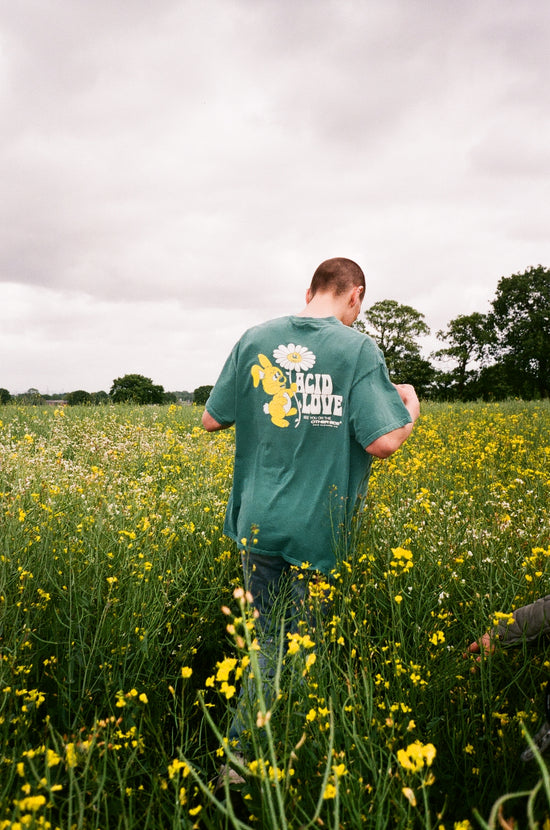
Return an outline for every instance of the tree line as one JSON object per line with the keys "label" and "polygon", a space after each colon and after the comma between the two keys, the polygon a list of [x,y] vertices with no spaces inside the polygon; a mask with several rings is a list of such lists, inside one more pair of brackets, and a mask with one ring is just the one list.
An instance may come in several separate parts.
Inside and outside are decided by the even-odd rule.
{"label": "tree line", "polygon": [[156,384],[149,378],[139,374],[128,374],[113,381],[109,393],[102,391],[91,393],[81,389],[73,391],[67,394],[42,395],[37,388],[30,388],[27,392],[12,396],[7,389],[0,388],[0,404],[16,403],[22,405],[60,404],[72,406],[79,405],[96,405],[126,403],[142,405],[151,404],[191,403],[204,404],[213,386],[199,386],[193,392],[187,391],[165,391],[162,385]]}
{"label": "tree line", "polygon": [[436,336],[443,346],[432,353],[429,360],[422,356],[418,339],[431,333],[423,314],[411,307],[392,300],[385,300],[374,304],[355,325],[360,330],[372,335],[384,354],[391,379],[395,382],[412,382],[421,397],[439,400],[501,400],[512,397],[528,400],[546,398],[550,395],[550,270],[538,265],[520,273],[501,278],[488,313],[461,314],[448,323],[446,329],[437,331]]}
{"label": "tree line", "polygon": [[[443,346],[427,358],[422,355],[419,340],[431,333],[423,314],[412,307],[389,299],[378,302],[367,309],[353,327],[372,336],[384,353],[390,377],[395,383],[412,382],[422,398],[438,400],[501,400],[511,397],[527,400],[545,398],[550,395],[550,270],[539,265],[520,273],[501,278],[488,313],[461,314],[448,323],[446,329],[437,331],[436,336]],[[114,380],[110,391],[93,393],[77,390],[61,397],[70,405],[114,403],[161,404],[183,401],[204,405],[212,388],[211,384],[199,386],[192,392],[165,392],[162,386],[139,374],[130,374]],[[12,397],[6,389],[0,389],[0,403],[16,402],[34,404],[47,402],[47,398],[33,388],[23,395]]]}

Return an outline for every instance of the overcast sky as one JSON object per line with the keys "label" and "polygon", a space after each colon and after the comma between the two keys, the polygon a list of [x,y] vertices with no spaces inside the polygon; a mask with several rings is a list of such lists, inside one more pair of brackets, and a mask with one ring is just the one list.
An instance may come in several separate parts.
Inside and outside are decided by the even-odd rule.
{"label": "overcast sky", "polygon": [[247,326],[301,309],[313,270],[327,257],[344,256],[357,260],[367,275],[366,305],[391,298],[420,310],[434,334],[459,314],[488,311],[500,278],[540,264],[550,268],[550,2],[544,0],[135,0],[0,0],[0,101],[2,116],[0,227],[0,386],[15,394],[34,386],[44,393],[109,390],[113,379],[134,371],[173,391],[214,383],[230,348]]}

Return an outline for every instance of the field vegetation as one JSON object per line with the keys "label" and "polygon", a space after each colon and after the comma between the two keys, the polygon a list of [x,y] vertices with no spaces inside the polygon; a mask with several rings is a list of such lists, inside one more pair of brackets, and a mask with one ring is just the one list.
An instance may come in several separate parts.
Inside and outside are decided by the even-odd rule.
{"label": "field vegetation", "polygon": [[[0,830],[144,828],[342,828],[463,830],[480,827],[550,827],[550,785],[544,756],[524,765],[519,756],[543,720],[543,691],[550,677],[550,651],[545,641],[498,653],[481,663],[463,655],[469,643],[489,628],[496,616],[550,592],[550,403],[427,404],[413,436],[393,458],[378,462],[351,536],[344,540],[327,615],[292,639],[278,661],[276,704],[266,711],[257,664],[252,613],[242,589],[238,552],[221,530],[232,475],[233,431],[207,435],[199,426],[202,408],[169,406],[41,407],[3,406],[0,413]],[[241,678],[252,667],[260,697],[249,713],[254,754],[240,801],[213,798],[212,789],[218,767],[233,751],[226,737]]]}

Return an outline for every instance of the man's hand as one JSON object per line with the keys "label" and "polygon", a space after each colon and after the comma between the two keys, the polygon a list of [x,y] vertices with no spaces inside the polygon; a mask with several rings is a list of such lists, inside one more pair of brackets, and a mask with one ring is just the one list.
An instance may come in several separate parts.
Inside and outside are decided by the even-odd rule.
{"label": "man's hand", "polygon": [[413,386],[409,384],[393,384],[395,387],[403,403],[409,412],[409,413],[414,424],[420,413],[420,406],[419,401]]}
{"label": "man's hand", "polygon": [[479,641],[472,642],[468,648],[468,652],[463,657],[467,657],[471,654],[478,654],[477,662],[481,662],[482,657],[489,656],[494,653],[496,647],[495,642],[495,637],[489,633],[485,633]]}

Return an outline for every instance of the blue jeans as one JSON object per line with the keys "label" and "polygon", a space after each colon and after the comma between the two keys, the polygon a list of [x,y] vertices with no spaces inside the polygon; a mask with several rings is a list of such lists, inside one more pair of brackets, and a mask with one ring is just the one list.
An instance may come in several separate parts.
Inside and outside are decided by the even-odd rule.
{"label": "blue jeans", "polygon": [[[271,707],[274,695],[273,682],[281,645],[280,638],[282,632],[285,642],[289,633],[298,633],[302,621],[310,631],[315,624],[315,616],[309,604],[309,584],[320,577],[317,571],[292,566],[279,555],[266,555],[245,551],[242,556],[244,587],[253,596],[253,606],[259,614],[255,622],[256,633],[260,648],[258,659],[262,677],[264,698],[267,708]],[[246,727],[246,710],[256,698],[254,681],[247,677],[243,681],[237,706],[229,731],[229,740],[237,742],[237,750],[244,751],[242,735]]]}

